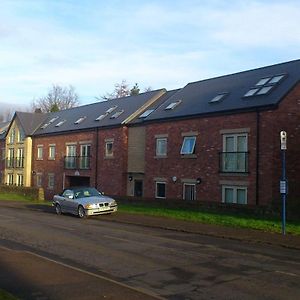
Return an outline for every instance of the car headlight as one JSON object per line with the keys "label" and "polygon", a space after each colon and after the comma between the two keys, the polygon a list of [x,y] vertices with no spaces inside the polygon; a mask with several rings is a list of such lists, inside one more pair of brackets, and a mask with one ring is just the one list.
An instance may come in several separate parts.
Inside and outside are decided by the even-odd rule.
{"label": "car headlight", "polygon": [[88,204],[84,207],[87,209],[92,209],[97,208],[97,204]]}
{"label": "car headlight", "polygon": [[117,204],[116,200],[114,200],[110,203],[111,207],[113,205],[117,205]]}

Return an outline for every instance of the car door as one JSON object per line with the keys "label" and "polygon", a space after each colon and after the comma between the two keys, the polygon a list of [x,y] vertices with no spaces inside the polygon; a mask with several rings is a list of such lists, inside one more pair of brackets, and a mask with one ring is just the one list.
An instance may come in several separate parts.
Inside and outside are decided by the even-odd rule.
{"label": "car door", "polygon": [[77,213],[77,204],[74,198],[74,192],[71,190],[68,189],[64,191],[63,196],[64,200],[63,201],[63,208],[65,212],[67,212],[75,214]]}

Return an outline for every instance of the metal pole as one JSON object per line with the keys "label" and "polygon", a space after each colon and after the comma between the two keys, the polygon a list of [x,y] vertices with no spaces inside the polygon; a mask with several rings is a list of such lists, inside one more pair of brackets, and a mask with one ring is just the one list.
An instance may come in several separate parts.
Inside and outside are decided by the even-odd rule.
{"label": "metal pole", "polygon": [[[281,194],[282,196],[282,234],[285,235],[286,233],[286,190]],[[282,180],[286,185],[286,158],[285,154],[286,150],[281,150],[282,154]]]}

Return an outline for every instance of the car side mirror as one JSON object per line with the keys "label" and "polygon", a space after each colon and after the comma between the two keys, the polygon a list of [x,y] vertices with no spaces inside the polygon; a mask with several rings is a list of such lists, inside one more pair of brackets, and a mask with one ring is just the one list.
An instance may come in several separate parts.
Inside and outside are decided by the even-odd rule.
{"label": "car side mirror", "polygon": [[71,195],[68,196],[69,199],[73,199],[73,196]]}

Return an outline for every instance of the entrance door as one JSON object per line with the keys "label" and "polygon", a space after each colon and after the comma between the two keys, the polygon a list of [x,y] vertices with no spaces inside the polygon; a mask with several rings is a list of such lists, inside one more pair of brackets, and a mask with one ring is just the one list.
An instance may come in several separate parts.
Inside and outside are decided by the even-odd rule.
{"label": "entrance door", "polygon": [[134,183],[134,196],[137,197],[142,197],[143,195],[143,180],[135,180]]}
{"label": "entrance door", "polygon": [[76,176],[69,176],[69,185],[70,187],[85,186],[90,186],[90,177]]}

